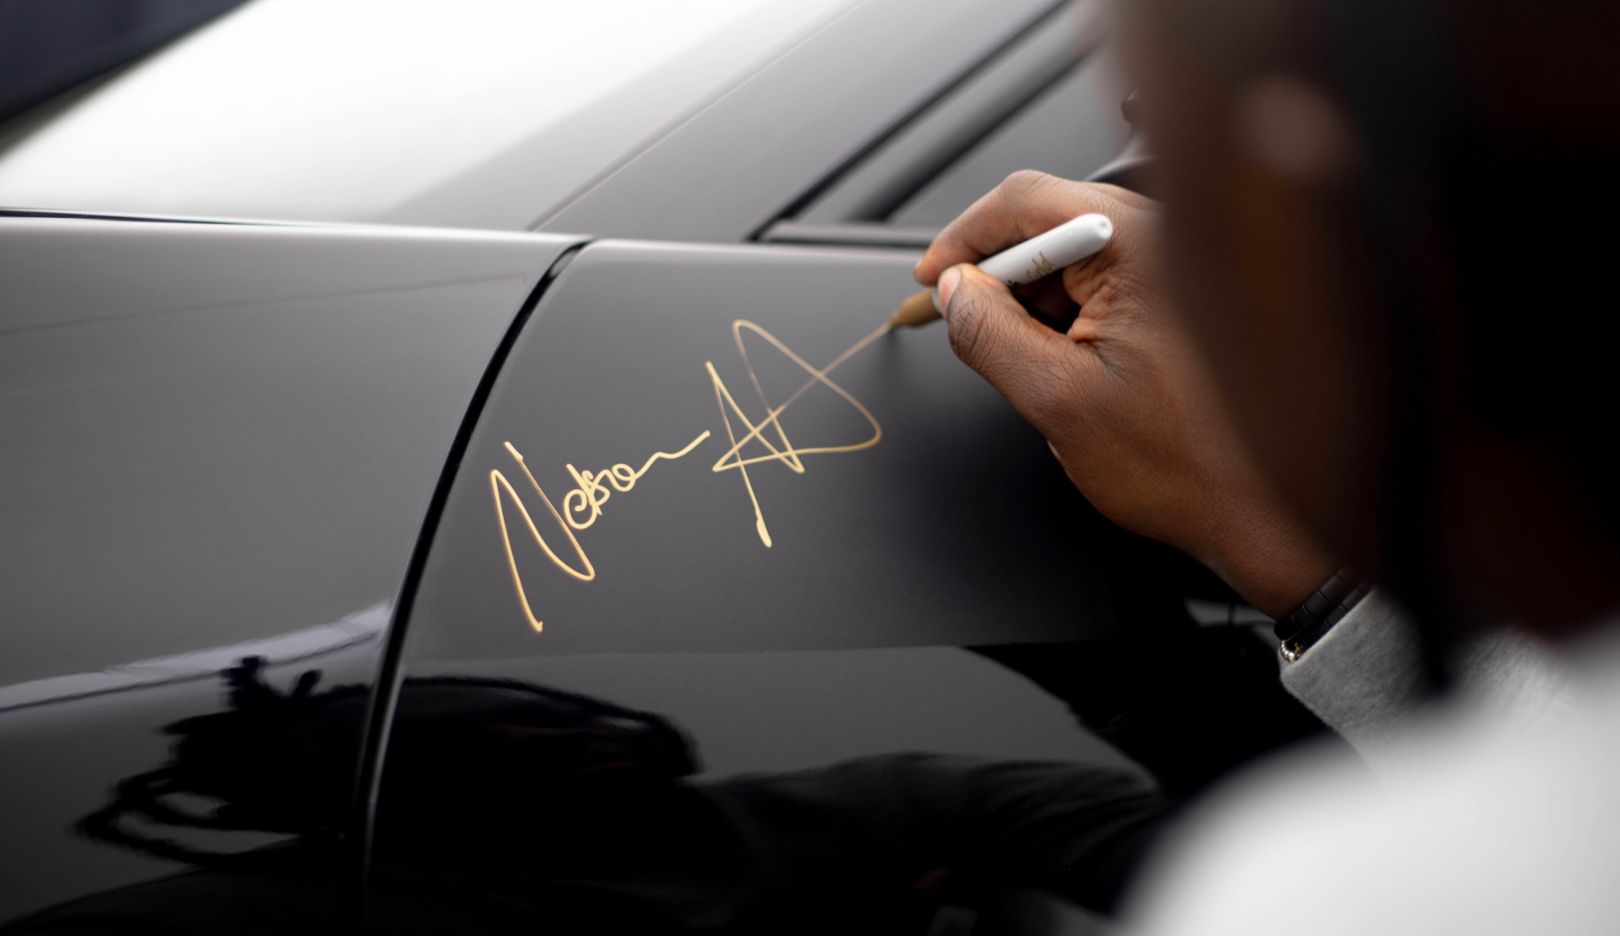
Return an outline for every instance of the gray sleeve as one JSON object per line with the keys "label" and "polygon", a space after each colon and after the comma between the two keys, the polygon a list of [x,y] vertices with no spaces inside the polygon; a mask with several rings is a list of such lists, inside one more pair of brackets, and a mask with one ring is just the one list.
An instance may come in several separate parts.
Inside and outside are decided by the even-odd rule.
{"label": "gray sleeve", "polygon": [[[1399,609],[1376,590],[1368,595],[1297,661],[1282,664],[1283,686],[1374,764],[1389,750],[1425,698],[1421,656],[1416,634]],[[1461,693],[1512,718],[1534,721],[1550,717],[1568,705],[1568,686],[1563,667],[1546,648],[1528,639],[1508,632],[1492,632],[1469,643],[1452,661]]]}

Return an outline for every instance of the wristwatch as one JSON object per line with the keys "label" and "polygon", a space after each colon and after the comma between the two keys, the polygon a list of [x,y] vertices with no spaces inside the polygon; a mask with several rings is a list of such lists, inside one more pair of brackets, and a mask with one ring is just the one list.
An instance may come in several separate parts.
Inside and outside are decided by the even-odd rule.
{"label": "wristwatch", "polygon": [[1286,662],[1296,661],[1354,607],[1367,594],[1368,587],[1346,568],[1340,568],[1291,612],[1276,622],[1274,632],[1279,642],[1279,652]]}

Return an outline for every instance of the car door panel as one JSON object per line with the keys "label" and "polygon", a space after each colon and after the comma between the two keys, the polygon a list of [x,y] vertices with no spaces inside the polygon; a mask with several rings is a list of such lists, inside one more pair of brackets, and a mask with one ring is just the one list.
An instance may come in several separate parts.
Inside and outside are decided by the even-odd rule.
{"label": "car door panel", "polygon": [[[358,714],[330,735],[325,753],[339,770],[300,772],[301,747],[240,748],[240,726],[278,699],[295,699],[295,678],[313,667],[363,712],[410,554],[453,439],[495,350],[545,270],[575,240],[556,236],[39,217],[0,217],[0,492],[3,648],[0,652],[0,840],[0,920],[139,884],[125,910],[165,914],[179,905],[152,897],[216,861],[299,837],[293,824],[262,821],[268,795],[327,810],[319,824],[345,821],[362,737]],[[329,925],[335,894],[331,869],[314,863],[304,881],[309,910],[279,897],[273,920]],[[242,893],[267,877],[245,873]]]}
{"label": "car door panel", "polygon": [[943,327],[873,336],[909,283],[910,256],[898,252],[599,241],[578,251],[550,284],[517,336],[455,466],[418,583],[393,635],[391,715],[377,783],[366,916],[380,931],[583,932],[924,932],[911,904],[973,900],[925,885],[950,871],[974,887],[1050,890],[1098,907],[1118,852],[1135,850],[1161,803],[1131,765],[1083,728],[1067,697],[990,647],[1018,644],[1061,666],[1117,627],[1115,563],[1137,562],[1136,544],[1095,515],[1064,478],[1038,435],[949,351]]}
{"label": "car door panel", "polygon": [[437,654],[738,651],[1037,641],[1107,633],[1111,626],[1110,590],[1100,558],[1117,535],[1074,491],[1042,441],[991,388],[951,356],[942,327],[875,335],[894,303],[910,289],[910,257],[899,253],[599,242],[586,247],[547,290],[518,339],[471,437],[431,551],[414,616],[417,646]]}

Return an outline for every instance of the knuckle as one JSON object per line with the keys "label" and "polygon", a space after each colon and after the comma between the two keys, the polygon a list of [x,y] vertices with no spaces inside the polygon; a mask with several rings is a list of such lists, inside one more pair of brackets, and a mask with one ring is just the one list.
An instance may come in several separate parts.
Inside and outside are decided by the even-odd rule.
{"label": "knuckle", "polygon": [[995,191],[1004,211],[1015,217],[1021,215],[1029,205],[1038,199],[1040,191],[1046,187],[1053,177],[1036,170],[1023,169],[1009,174],[997,187]]}
{"label": "knuckle", "polygon": [[1030,207],[1042,198],[1042,189],[1046,188],[1052,177],[1033,168],[1022,168],[1002,180],[1000,185],[996,186],[996,199],[1001,202],[1001,211],[1013,220],[1020,219]]}
{"label": "knuckle", "polygon": [[1027,216],[1033,208],[1041,204],[1045,175],[1033,170],[1019,170],[1009,175],[987,195],[987,217],[995,219],[999,243],[995,245],[985,244],[987,249],[993,246],[997,249],[1006,246],[1011,240],[1024,237],[1027,226]]}
{"label": "knuckle", "polygon": [[1043,187],[1053,178],[1049,174],[1040,171],[1029,169],[1022,169],[1010,173],[1003,181],[999,187],[1010,193],[1025,194]]}

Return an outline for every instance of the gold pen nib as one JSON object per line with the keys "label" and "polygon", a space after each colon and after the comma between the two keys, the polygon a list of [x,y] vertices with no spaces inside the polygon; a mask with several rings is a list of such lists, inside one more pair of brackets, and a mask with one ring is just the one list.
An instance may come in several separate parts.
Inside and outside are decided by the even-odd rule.
{"label": "gold pen nib", "polygon": [[915,327],[924,325],[941,317],[934,304],[931,290],[924,289],[906,298],[891,316],[888,323],[890,329],[902,327]]}

